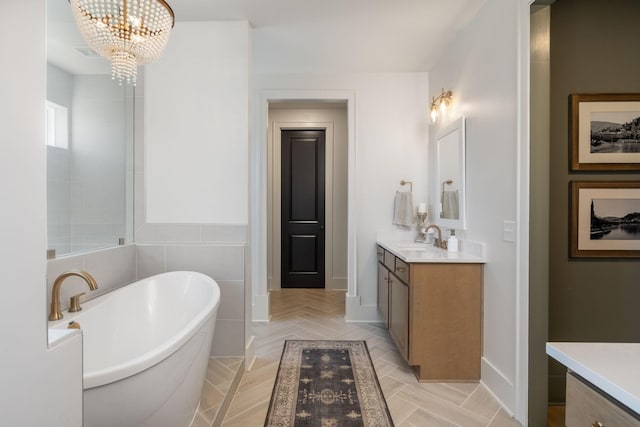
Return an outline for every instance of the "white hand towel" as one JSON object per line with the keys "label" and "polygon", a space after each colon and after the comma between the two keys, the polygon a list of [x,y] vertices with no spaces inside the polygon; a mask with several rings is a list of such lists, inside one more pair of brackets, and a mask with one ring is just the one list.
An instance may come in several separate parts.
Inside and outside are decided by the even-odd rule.
{"label": "white hand towel", "polygon": [[394,213],[393,224],[403,226],[410,226],[415,223],[415,216],[413,210],[414,210],[411,192],[405,192],[397,191],[395,198]]}
{"label": "white hand towel", "polygon": [[459,219],[459,207],[458,190],[454,191],[444,191],[442,194],[442,218],[451,219]]}

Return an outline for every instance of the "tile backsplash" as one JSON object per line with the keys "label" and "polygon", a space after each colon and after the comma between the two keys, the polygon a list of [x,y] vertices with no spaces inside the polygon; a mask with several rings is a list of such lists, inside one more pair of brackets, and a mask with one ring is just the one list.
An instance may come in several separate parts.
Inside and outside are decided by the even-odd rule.
{"label": "tile backsplash", "polygon": [[69,306],[69,297],[82,292],[86,292],[81,301],[88,300],[107,293],[132,282],[136,281],[136,245],[130,244],[86,253],[49,260],[47,267],[47,308],[49,307],[53,283],[58,275],[70,269],[84,270],[94,277],[99,287],[96,291],[90,291],[86,283],[78,277],[68,277],[61,288],[60,296],[61,308],[65,311]]}
{"label": "tile backsplash", "polygon": [[245,256],[246,244],[175,244],[137,244],[137,257],[138,279],[165,272],[182,270],[195,271],[205,274],[213,278],[218,283],[221,293],[221,304],[218,311],[211,355],[217,357],[243,356],[245,343],[244,334],[244,322]]}

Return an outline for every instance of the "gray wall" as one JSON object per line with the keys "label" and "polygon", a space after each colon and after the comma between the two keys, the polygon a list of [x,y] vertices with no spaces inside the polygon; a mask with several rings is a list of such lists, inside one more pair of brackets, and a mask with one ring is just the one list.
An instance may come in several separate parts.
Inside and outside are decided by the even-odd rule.
{"label": "gray wall", "polygon": [[[550,162],[549,319],[549,341],[607,341],[611,342],[640,341],[640,311],[637,306],[640,299],[640,260],[583,260],[569,259],[568,222],[568,181],[573,180],[640,180],[640,173],[570,173],[568,166],[568,95],[572,93],[640,92],[640,58],[637,53],[640,30],[637,20],[640,15],[640,3],[636,0],[562,0],[551,6],[551,93],[550,126],[551,133]],[[549,364],[549,402],[564,401],[564,369],[554,361]]]}

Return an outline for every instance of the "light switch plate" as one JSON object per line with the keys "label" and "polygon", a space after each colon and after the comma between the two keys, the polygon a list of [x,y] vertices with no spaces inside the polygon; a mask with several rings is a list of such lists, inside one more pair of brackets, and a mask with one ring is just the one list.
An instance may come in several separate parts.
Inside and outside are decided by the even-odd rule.
{"label": "light switch plate", "polygon": [[509,221],[505,220],[503,223],[503,240],[506,242],[516,242],[516,222],[514,221]]}

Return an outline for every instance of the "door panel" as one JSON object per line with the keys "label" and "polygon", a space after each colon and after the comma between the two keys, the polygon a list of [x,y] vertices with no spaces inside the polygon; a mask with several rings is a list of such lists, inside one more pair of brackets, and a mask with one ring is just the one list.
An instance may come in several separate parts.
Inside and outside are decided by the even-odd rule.
{"label": "door panel", "polygon": [[318,244],[318,236],[314,235],[290,235],[291,253],[291,272],[296,273],[314,272],[318,270],[317,260]]}
{"label": "door panel", "polygon": [[282,225],[281,287],[286,288],[305,287],[324,288],[325,246],[324,232],[325,216],[325,130],[291,130],[282,132],[282,150],[281,154],[282,172],[281,205]]}
{"label": "door panel", "polygon": [[314,221],[318,220],[318,204],[316,200],[318,184],[317,167],[318,147],[315,139],[294,139],[290,148],[291,152],[290,173],[291,181],[290,220],[298,222],[303,221]]}

